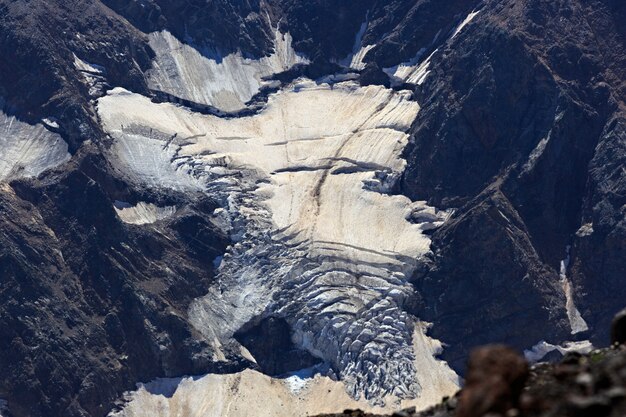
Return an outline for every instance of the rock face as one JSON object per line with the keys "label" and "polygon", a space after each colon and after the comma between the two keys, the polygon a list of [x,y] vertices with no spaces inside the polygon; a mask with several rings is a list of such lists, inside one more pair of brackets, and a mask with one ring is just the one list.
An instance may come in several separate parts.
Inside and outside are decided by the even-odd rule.
{"label": "rock face", "polygon": [[[0,0],[0,394],[12,416],[104,416],[134,384],[168,376],[165,396],[158,381],[128,395],[118,415],[154,417],[180,406],[230,411],[233,385],[242,388],[235,398],[263,398],[274,392],[289,409],[312,413],[320,404],[309,395],[327,389],[347,404],[358,399],[380,405],[401,401],[426,406],[453,392],[471,347],[487,343],[508,343],[521,350],[546,345],[563,352],[566,340],[608,342],[609,317],[624,306],[625,292],[626,197],[625,36],[626,6],[619,0],[500,0],[272,1],[119,0]],[[312,366],[318,377],[269,378]],[[210,384],[214,398],[201,397]]]}
{"label": "rock face", "polygon": [[[206,199],[191,203],[185,197],[177,202],[186,208],[175,216],[146,228],[124,224],[116,217],[111,198],[132,198],[134,192],[124,184],[106,177],[106,163],[96,156],[84,156],[75,160],[73,169],[50,174],[39,181],[22,181],[2,185],[2,230],[3,242],[0,260],[2,282],[0,332],[3,336],[1,341],[2,397],[9,399],[11,415],[105,415],[122,387],[131,388],[135,382],[163,375],[197,374],[211,370],[209,346],[193,336],[194,331],[185,319],[185,310],[192,299],[203,294],[212,277],[210,273],[213,258],[223,252],[226,240],[217,227],[198,213],[215,204]],[[176,237],[176,245],[166,236]]]}
{"label": "rock face", "polygon": [[518,409],[521,394],[529,375],[528,365],[520,355],[511,349],[501,345],[487,346],[474,350],[469,359],[465,386],[459,398],[459,403],[456,415],[460,417],[478,417],[491,413],[501,415],[512,409]]}
{"label": "rock face", "polygon": [[[487,2],[465,28],[430,57],[429,75],[417,93],[423,108],[413,126],[414,140],[407,154],[408,166],[399,191],[413,198],[427,196],[429,203],[441,208],[456,208],[452,221],[433,234],[434,267],[417,281],[426,302],[426,319],[443,325],[433,327],[434,336],[452,346],[443,355],[459,370],[468,347],[499,339],[517,346],[532,340],[564,337],[568,324],[562,320],[563,300],[556,285],[562,259],[570,259],[564,273],[573,288],[573,303],[590,329],[588,334],[595,343],[608,343],[608,318],[622,307],[624,286],[617,283],[624,274],[624,172],[616,167],[624,164],[624,30],[617,22],[626,18],[624,6],[614,1],[583,2]],[[536,335],[534,322],[547,320],[554,323],[549,335]],[[463,354],[455,352],[461,340]],[[493,297],[507,292],[511,297]]]}

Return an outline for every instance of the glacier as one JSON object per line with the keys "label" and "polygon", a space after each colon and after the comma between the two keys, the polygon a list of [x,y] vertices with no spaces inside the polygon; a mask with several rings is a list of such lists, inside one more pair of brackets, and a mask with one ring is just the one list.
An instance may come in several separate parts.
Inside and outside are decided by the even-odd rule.
{"label": "glacier", "polygon": [[449,213],[389,192],[406,167],[401,155],[409,139],[408,131],[420,108],[408,91],[396,91],[379,86],[362,87],[354,81],[324,82],[300,78],[271,95],[263,108],[255,114],[239,117],[224,117],[200,114],[170,103],[154,103],[148,98],[116,87],[98,101],[98,112],[104,128],[114,140],[107,157],[130,180],[145,187],[207,192],[222,204],[213,216],[234,241],[219,263],[217,282],[204,297],[194,300],[188,312],[190,322],[213,347],[218,362],[242,349],[232,336],[249,322],[273,315],[282,317],[292,326],[294,343],[330,365],[352,401],[367,400],[373,406],[407,401],[427,405],[458,389],[458,377],[445,363],[435,358],[442,345],[426,336],[428,325],[405,311],[405,303],[413,290],[409,280],[429,250],[430,238],[422,232],[442,225]]}

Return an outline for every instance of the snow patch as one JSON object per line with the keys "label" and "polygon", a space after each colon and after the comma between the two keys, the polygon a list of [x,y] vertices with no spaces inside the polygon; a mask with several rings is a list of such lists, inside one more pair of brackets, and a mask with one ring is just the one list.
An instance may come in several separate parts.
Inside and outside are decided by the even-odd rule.
{"label": "snow patch", "polygon": [[527,361],[534,363],[538,362],[542,359],[549,353],[555,350],[559,351],[563,355],[569,352],[576,352],[584,354],[591,352],[593,350],[593,346],[590,341],[586,340],[582,341],[570,341],[566,342],[561,345],[554,345],[543,340],[538,343],[528,350],[524,350],[524,355]]}
{"label": "snow patch", "polygon": [[530,154],[528,160],[524,165],[522,169],[522,173],[519,175],[524,175],[532,171],[543,154],[551,138],[552,130],[550,130],[547,135],[547,136],[541,139],[533,150]]}
{"label": "snow patch", "polygon": [[75,55],[74,56],[74,65],[76,69],[84,73],[88,73],[94,75],[104,75],[106,72],[103,66],[86,62],[82,60]]}
{"label": "snow patch", "polygon": [[570,246],[567,246],[566,251],[566,258],[560,262],[560,275],[561,283],[566,299],[566,309],[571,329],[571,334],[583,332],[588,330],[588,326],[575,305],[574,298],[573,289],[569,280],[567,277],[567,271],[570,261]]}
{"label": "snow patch", "polygon": [[87,62],[78,58],[74,53],[74,68],[79,71],[85,81],[89,86],[89,95],[92,97],[98,97],[102,95],[107,86],[106,77],[106,71],[104,67],[100,65]]}
{"label": "snow patch", "polygon": [[301,392],[313,379],[317,371],[317,367],[310,367],[297,371],[289,373],[283,380],[286,385],[292,393],[297,394]]}
{"label": "snow patch", "polygon": [[424,61],[420,63],[420,59],[426,50],[424,48],[419,50],[415,57],[408,61],[392,67],[382,69],[390,78],[393,86],[398,86],[407,83],[417,85],[421,85],[425,82],[426,78],[430,72],[430,61],[432,57],[437,51],[437,49],[430,54]]}
{"label": "snow patch", "polygon": [[[383,71],[390,77],[392,86],[399,86],[406,83],[416,85],[422,85],[430,73],[431,58],[439,49],[435,49],[423,62],[421,59],[427,49],[422,47],[413,58],[408,61],[404,62],[392,67],[383,68]],[[447,41],[448,43],[453,39],[462,31],[464,27],[472,21],[480,11],[473,11],[456,27],[451,36]],[[436,35],[431,45],[436,41],[440,34],[440,30]]]}
{"label": "snow patch", "polygon": [[60,128],[59,124],[56,119],[50,118],[43,118],[42,121],[43,125],[52,130],[58,129]]}
{"label": "snow patch", "polygon": [[361,70],[365,68],[365,64],[363,60],[365,56],[376,45],[362,45],[362,40],[369,24],[369,10],[364,21],[361,25],[359,30],[356,35],[354,45],[351,53],[346,56],[346,57],[337,63],[345,67],[357,70]]}
{"label": "snow patch", "polygon": [[0,111],[0,150],[0,181],[9,181],[13,179],[27,177],[34,177],[49,169],[68,161],[70,157],[67,143],[57,134],[46,129],[43,124],[30,125]]}
{"label": "snow patch", "polygon": [[176,211],[176,207],[174,206],[159,207],[150,203],[140,202],[136,205],[132,206],[126,202],[116,201],[114,203],[114,208],[118,216],[123,222],[137,225],[150,224],[169,217],[173,215]]}
{"label": "snow patch", "polygon": [[247,102],[265,86],[270,85],[264,78],[287,70],[298,64],[304,64],[309,62],[306,58],[295,52],[292,46],[292,39],[289,33],[284,34],[275,29],[274,54],[258,59],[247,58],[240,51],[224,56],[215,49],[196,47],[182,43],[168,31],[156,32],[149,34],[149,42],[156,55],[151,69],[147,72],[148,84],[151,89],[161,91],[186,100],[212,106],[223,111],[232,112],[244,109]]}
{"label": "snow patch", "polygon": [[473,20],[480,11],[481,10],[476,10],[478,11],[473,11],[470,13],[468,15],[455,29],[450,39],[454,39],[469,23]]}
{"label": "snow patch", "polygon": [[593,227],[593,223],[588,223],[584,224],[576,231],[576,236],[581,237],[586,237],[591,235],[594,231]]}

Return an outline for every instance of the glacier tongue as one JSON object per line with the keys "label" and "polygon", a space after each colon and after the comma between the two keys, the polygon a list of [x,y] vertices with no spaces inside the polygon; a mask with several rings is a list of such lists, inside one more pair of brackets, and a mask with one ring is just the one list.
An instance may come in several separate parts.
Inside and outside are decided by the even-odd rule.
{"label": "glacier tongue", "polygon": [[226,218],[234,244],[226,252],[220,264],[218,280],[206,296],[194,301],[189,310],[189,320],[217,350],[215,360],[222,360],[237,347],[231,336],[249,321],[264,315],[284,316],[294,331],[294,342],[333,366],[353,396],[380,403],[389,398],[415,398],[427,392],[435,397],[455,391],[456,375],[443,362],[433,359],[439,346],[425,335],[425,326],[402,309],[412,289],[408,281],[421,257],[429,251],[430,239],[421,232],[442,223],[446,214],[402,196],[385,194],[405,168],[401,153],[408,140],[407,131],[420,108],[406,93],[375,86],[362,87],[350,80],[332,85],[301,79],[270,97],[266,107],[256,115],[229,119],[198,114],[171,104],[155,104],[145,97],[116,88],[99,100],[98,109],[104,127],[115,140],[109,156],[111,162],[131,179],[146,186],[204,190],[219,199],[225,209],[219,215]]}

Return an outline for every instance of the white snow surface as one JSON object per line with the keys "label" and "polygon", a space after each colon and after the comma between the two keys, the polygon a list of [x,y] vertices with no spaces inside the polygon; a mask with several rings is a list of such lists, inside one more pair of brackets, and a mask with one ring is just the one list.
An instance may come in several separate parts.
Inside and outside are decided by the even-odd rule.
{"label": "white snow surface", "polygon": [[371,49],[376,46],[372,44],[368,45],[362,45],[362,40],[365,33],[367,29],[369,22],[368,18],[362,23],[362,24],[355,38],[355,42],[351,53],[339,62],[340,65],[353,69],[357,70],[361,70],[365,68],[365,64],[363,60],[365,56]]}
{"label": "white snow surface", "polygon": [[567,257],[560,262],[560,277],[561,283],[566,299],[566,310],[571,329],[571,334],[579,333],[588,330],[588,326],[584,319],[581,315],[575,304],[574,299],[573,289],[567,275],[567,271],[570,261],[570,248],[569,245],[566,249]]}
{"label": "white snow surface", "polygon": [[593,223],[589,222],[584,224],[577,230],[576,235],[579,237],[586,237],[592,235],[594,231],[593,227]]}
{"label": "white snow surface", "polygon": [[152,67],[147,73],[149,87],[189,101],[212,106],[227,113],[244,109],[247,102],[264,86],[270,84],[262,78],[288,70],[296,64],[308,63],[307,59],[293,50],[291,34],[275,31],[274,54],[256,60],[245,56],[239,51],[225,56],[215,49],[195,47],[181,42],[168,31],[156,32],[149,34],[149,42],[156,55]]}
{"label": "white snow surface", "polygon": [[44,171],[66,162],[70,159],[67,143],[57,134],[46,129],[43,124],[30,125],[0,111],[0,182],[23,177],[31,177],[39,175]]}
{"label": "white snow surface", "polygon": [[297,394],[303,390],[311,382],[312,382],[315,375],[315,367],[311,367],[297,371],[291,373],[283,379],[286,385],[292,393]]}
{"label": "white snow surface", "polygon": [[116,201],[114,204],[114,208],[119,218],[126,223],[140,225],[154,223],[172,216],[176,211],[176,206],[170,206],[160,207],[150,203],[140,202],[134,206],[124,202]]}
{"label": "white snow surface", "polygon": [[467,17],[456,27],[451,37],[451,39],[455,38],[476,16],[480,11],[480,10],[470,12]]}
{"label": "white snow surface", "polygon": [[[427,49],[422,47],[410,61],[403,62],[393,67],[383,68],[383,70],[390,77],[392,85],[397,86],[405,83],[417,85],[422,85],[430,73],[431,57],[439,50],[436,49],[427,57],[423,60],[421,59]],[[473,11],[457,26],[446,42],[451,42],[476,16],[481,11]],[[433,40],[433,44],[439,36],[439,31]]]}
{"label": "white snow surface", "polygon": [[590,341],[586,340],[582,341],[573,341],[565,342],[561,345],[555,345],[542,340],[530,349],[524,351],[524,355],[527,360],[532,363],[538,362],[542,359],[549,353],[555,350],[559,351],[563,355],[569,352],[588,353],[593,350],[593,346]]}
{"label": "white snow surface", "polygon": [[92,97],[96,97],[101,96],[106,88],[106,72],[105,68],[97,64],[87,62],[74,55],[74,66],[76,70],[80,72],[84,80],[89,87],[89,95]]}
{"label": "white snow surface", "polygon": [[134,182],[148,187],[184,190],[204,190],[220,200],[224,208],[218,216],[228,224],[234,242],[220,262],[218,282],[207,295],[192,302],[188,319],[215,348],[215,360],[222,360],[231,349],[233,333],[255,316],[272,313],[284,316],[295,332],[294,342],[326,361],[337,371],[352,397],[382,402],[384,398],[413,399],[430,393],[433,379],[442,381],[435,396],[455,391],[456,376],[445,363],[435,359],[437,342],[425,336],[426,326],[414,335],[417,320],[401,308],[412,288],[408,281],[421,257],[429,251],[430,239],[421,231],[441,225],[448,214],[400,195],[386,195],[407,164],[400,155],[408,140],[407,131],[420,108],[407,92],[398,92],[379,86],[362,87],[352,81],[329,84],[300,79],[269,97],[266,107],[256,115],[234,118],[202,115],[168,103],[154,104],[149,99],[117,88],[99,100],[98,111],[105,129],[115,141],[108,156],[112,164]]}
{"label": "white snow surface", "polygon": [[426,59],[421,62],[419,62],[426,49],[422,49],[410,60],[389,68],[384,68],[383,71],[388,74],[393,85],[401,85],[405,83],[421,85],[425,82],[426,78],[430,72],[430,61],[432,57],[437,50],[433,51]]}
{"label": "white snow surface", "polygon": [[[354,409],[359,408],[374,413],[388,414],[399,409],[412,406],[422,410],[441,401],[442,395],[452,395],[457,389],[458,380],[453,373],[443,376],[436,373],[431,375],[427,373],[432,367],[429,361],[436,361],[433,357],[421,356],[426,362],[416,360],[415,365],[418,369],[424,368],[425,376],[432,377],[419,398],[403,400],[388,398],[387,405],[383,407],[370,404],[363,399],[357,400],[347,394],[342,383],[316,373],[315,368],[299,371],[285,378],[273,378],[252,370],[247,370],[233,374],[210,374],[197,378],[159,379],[146,384],[138,384],[138,389],[125,395],[126,405],[119,411],[111,413],[110,417],[244,417],[252,416],[277,417],[291,416],[303,417],[321,413],[330,413],[349,408]],[[415,339],[416,349],[424,347],[436,350],[441,348],[439,344],[423,335],[425,323],[417,323]]]}

